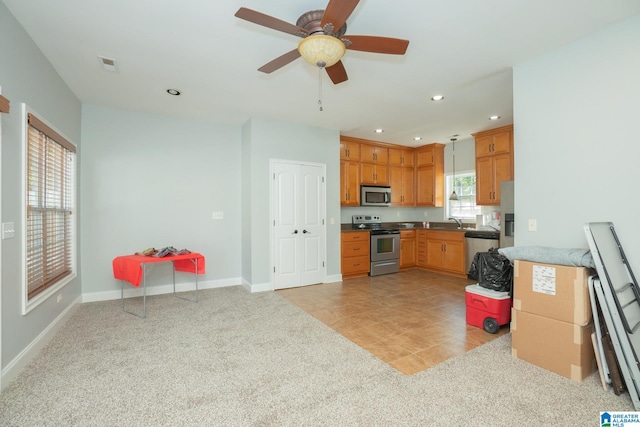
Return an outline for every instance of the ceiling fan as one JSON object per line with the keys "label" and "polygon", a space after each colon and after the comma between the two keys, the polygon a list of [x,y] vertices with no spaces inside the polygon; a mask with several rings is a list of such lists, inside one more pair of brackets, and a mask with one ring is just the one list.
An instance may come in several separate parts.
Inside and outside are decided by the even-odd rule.
{"label": "ceiling fan", "polygon": [[410,41],[394,38],[360,35],[350,35],[343,38],[347,27],[346,22],[360,0],[329,0],[325,10],[315,10],[307,12],[300,16],[295,25],[256,11],[242,7],[236,12],[235,17],[269,28],[303,38],[297,48],[286,53],[260,67],[258,70],[265,73],[271,73],[288,64],[301,56],[308,62],[325,70],[334,84],[342,83],[348,79],[347,74],[341,59],[347,49],[367,52],[400,55],[404,55]]}

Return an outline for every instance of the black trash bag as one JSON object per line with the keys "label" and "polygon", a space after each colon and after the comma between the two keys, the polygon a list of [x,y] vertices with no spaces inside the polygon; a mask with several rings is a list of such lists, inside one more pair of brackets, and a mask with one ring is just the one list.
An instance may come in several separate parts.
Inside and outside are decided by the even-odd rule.
{"label": "black trash bag", "polygon": [[487,252],[480,252],[476,253],[468,273],[468,279],[477,280],[480,286],[492,290],[502,292],[511,292],[513,277],[513,267],[509,259],[499,253],[497,249],[492,248]]}

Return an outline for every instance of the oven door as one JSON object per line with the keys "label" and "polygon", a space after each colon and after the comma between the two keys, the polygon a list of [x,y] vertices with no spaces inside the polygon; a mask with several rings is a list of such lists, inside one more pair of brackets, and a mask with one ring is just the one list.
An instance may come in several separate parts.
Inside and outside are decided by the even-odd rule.
{"label": "oven door", "polygon": [[371,250],[370,254],[371,262],[388,260],[399,259],[400,234],[398,232],[391,234],[375,234],[371,235]]}

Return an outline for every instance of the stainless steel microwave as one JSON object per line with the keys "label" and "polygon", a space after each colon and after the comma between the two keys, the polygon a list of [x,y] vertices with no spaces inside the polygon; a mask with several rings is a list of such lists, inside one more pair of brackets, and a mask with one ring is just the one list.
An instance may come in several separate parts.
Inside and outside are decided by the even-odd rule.
{"label": "stainless steel microwave", "polygon": [[361,186],[361,191],[360,206],[390,206],[391,200],[391,188],[388,186]]}

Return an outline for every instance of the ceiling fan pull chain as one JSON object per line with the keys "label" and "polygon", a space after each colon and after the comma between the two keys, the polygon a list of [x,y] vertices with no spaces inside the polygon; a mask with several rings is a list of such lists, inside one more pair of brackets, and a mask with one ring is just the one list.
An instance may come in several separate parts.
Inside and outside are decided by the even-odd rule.
{"label": "ceiling fan pull chain", "polygon": [[323,69],[322,67],[318,67],[319,71],[319,100],[318,98],[319,111],[323,111],[322,100],[322,73]]}

